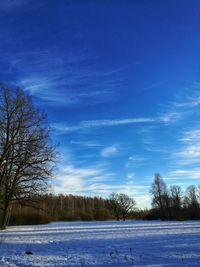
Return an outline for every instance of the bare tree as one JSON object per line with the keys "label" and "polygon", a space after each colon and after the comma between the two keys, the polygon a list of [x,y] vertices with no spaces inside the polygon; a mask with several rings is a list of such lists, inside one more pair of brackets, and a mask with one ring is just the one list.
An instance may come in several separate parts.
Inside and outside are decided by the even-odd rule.
{"label": "bare tree", "polygon": [[7,221],[9,208],[13,202],[30,203],[32,199],[35,199],[35,196],[46,191],[49,179],[52,175],[53,168],[52,164],[55,158],[55,150],[51,144],[50,139],[50,130],[47,124],[46,115],[36,108],[33,105],[31,97],[26,95],[20,88],[9,88],[8,86],[1,84],[0,87],[0,228],[5,228]]}
{"label": "bare tree", "polygon": [[200,208],[199,207],[198,198],[198,194],[197,187],[196,187],[192,185],[188,187],[187,186],[186,193],[184,201],[185,205],[186,205],[191,208],[194,209]]}
{"label": "bare tree", "polygon": [[177,185],[174,185],[170,187],[170,204],[172,211],[174,219],[175,218],[180,218],[181,209],[182,205],[182,201],[183,195],[181,187]]}
{"label": "bare tree", "polygon": [[135,200],[127,195],[122,193],[118,194],[113,192],[110,198],[110,199],[115,215],[118,221],[119,220],[121,215],[122,217],[122,218],[125,222],[126,217],[129,212],[134,210],[136,205],[136,204]]}
{"label": "bare tree", "polygon": [[118,194],[116,193],[112,193],[111,195],[108,204],[109,202],[109,206],[113,211],[117,220],[120,220],[121,208],[118,202]]}
{"label": "bare tree", "polygon": [[189,215],[190,219],[193,219],[200,218],[200,203],[198,201],[198,188],[192,185],[188,187],[187,187],[184,199],[184,207],[189,210]]}
{"label": "bare tree", "polygon": [[122,193],[118,195],[118,201],[121,208],[121,214],[124,221],[125,221],[126,217],[130,211],[133,211],[135,209],[136,203],[134,199],[125,194],[122,194]]}
{"label": "bare tree", "polygon": [[152,202],[152,206],[157,209],[159,210],[161,218],[164,219],[165,215],[166,202],[167,203],[168,203],[167,198],[168,200],[168,194],[166,185],[164,181],[158,172],[157,174],[156,172],[154,179],[154,183],[153,181],[152,187],[150,191],[153,197]]}

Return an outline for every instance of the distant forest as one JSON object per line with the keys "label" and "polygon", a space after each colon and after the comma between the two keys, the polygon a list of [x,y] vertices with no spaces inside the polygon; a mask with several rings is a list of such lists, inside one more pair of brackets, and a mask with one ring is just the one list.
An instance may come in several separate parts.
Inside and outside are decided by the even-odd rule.
{"label": "distant forest", "polygon": [[200,219],[200,186],[189,186],[184,192],[180,186],[175,185],[168,188],[162,178],[159,174],[156,174],[150,192],[152,196],[152,208],[148,209],[138,209],[134,200],[126,195],[113,193],[109,198],[77,196],[73,195],[59,195],[47,194],[39,197],[32,202],[33,207],[29,206],[25,206],[18,203],[12,206],[12,214],[9,219],[9,225],[30,224],[47,223],[53,221],[72,221],[111,220],[115,219],[119,220],[132,219],[142,219],[150,220],[154,219],[171,220],[177,220]]}

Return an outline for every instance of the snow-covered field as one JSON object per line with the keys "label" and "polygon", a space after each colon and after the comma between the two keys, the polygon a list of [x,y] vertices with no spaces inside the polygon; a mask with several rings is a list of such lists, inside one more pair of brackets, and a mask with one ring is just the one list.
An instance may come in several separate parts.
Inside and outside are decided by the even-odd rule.
{"label": "snow-covered field", "polygon": [[[18,266],[22,267],[27,266],[52,266],[56,267],[69,266],[106,266],[121,266],[147,266],[152,267],[165,266],[176,267],[181,266],[185,267],[192,266],[200,266],[200,221],[186,222],[170,222],[148,221],[136,221],[118,222],[110,221],[108,222],[59,222],[46,225],[10,227],[7,230],[0,232],[0,266]],[[31,251],[33,255],[26,255],[26,251]]]}

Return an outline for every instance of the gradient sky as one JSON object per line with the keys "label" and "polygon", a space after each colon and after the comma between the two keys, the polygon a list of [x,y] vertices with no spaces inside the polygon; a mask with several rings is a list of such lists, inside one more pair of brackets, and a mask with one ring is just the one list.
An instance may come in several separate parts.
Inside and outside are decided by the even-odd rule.
{"label": "gradient sky", "polygon": [[53,184],[55,193],[107,196],[112,192],[123,192],[135,197],[139,207],[150,206],[149,190],[155,172],[160,172],[168,184],[179,184],[184,188],[192,184],[199,184],[200,178],[200,0],[169,0],[165,1],[155,0],[110,1],[42,0],[0,0],[0,80],[11,85],[17,84],[33,96],[34,103],[48,114],[49,122],[54,130],[53,140],[60,143],[61,157]]}

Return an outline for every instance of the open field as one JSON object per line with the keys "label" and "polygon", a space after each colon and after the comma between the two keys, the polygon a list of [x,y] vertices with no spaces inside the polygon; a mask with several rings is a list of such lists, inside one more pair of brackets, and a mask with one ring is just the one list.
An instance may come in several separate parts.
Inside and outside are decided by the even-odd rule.
{"label": "open field", "polygon": [[[55,266],[59,267],[64,266],[127,266],[147,266],[151,267],[166,266],[200,266],[200,221],[174,222],[144,221],[134,221],[120,222],[110,221],[108,222],[59,222],[46,225],[9,227],[0,233],[1,237],[0,246],[0,266],[21,266]],[[26,255],[26,251],[31,251],[33,255]]]}

